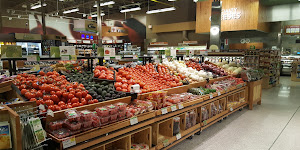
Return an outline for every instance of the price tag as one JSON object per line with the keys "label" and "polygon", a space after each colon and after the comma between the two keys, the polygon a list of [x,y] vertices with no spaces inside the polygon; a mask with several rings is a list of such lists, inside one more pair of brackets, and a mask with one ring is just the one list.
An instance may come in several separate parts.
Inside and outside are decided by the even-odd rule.
{"label": "price tag", "polygon": [[104,56],[104,60],[110,60],[110,56]]}
{"label": "price tag", "polygon": [[27,57],[27,61],[39,61],[37,59],[37,55],[28,55]]}
{"label": "price tag", "polygon": [[214,98],[213,97],[212,93],[211,95],[210,93],[210,99]]}
{"label": "price tag", "polygon": [[52,116],[53,118],[54,116],[54,114],[52,110],[50,109],[48,109],[47,114],[48,115]]}
{"label": "price tag", "polygon": [[205,127],[207,124],[207,120],[204,120],[203,123]]}
{"label": "price tag", "polygon": [[62,141],[63,147],[63,149],[69,148],[70,147],[76,145],[76,141],[74,136],[66,140]]}
{"label": "price tag", "polygon": [[176,138],[177,140],[181,139],[181,133],[177,133],[179,134],[176,134]]}
{"label": "price tag", "polygon": [[153,59],[157,59],[158,58],[157,55],[153,55]]}
{"label": "price tag", "polygon": [[179,109],[183,109],[184,107],[182,103],[179,103],[178,106]]}
{"label": "price tag", "polygon": [[137,55],[133,55],[133,59],[138,59],[138,56]]}
{"label": "price tag", "polygon": [[61,55],[61,60],[64,61],[70,60],[70,56],[68,55],[63,55],[62,57]]}
{"label": "price tag", "polygon": [[165,59],[166,57],[166,55],[162,55],[162,59]]}
{"label": "price tag", "polygon": [[218,96],[222,95],[221,94],[219,90],[218,92]]}
{"label": "price tag", "polygon": [[168,112],[167,108],[162,108],[161,110],[163,115],[168,113]]}
{"label": "price tag", "polygon": [[144,56],[147,56],[147,54],[144,54]]}
{"label": "price tag", "polygon": [[171,108],[172,111],[176,111],[177,109],[176,105],[172,105]]}
{"label": "price tag", "polygon": [[45,110],[45,106],[42,104],[41,104],[38,106],[40,110]]}
{"label": "price tag", "polygon": [[163,140],[163,146],[166,147],[169,145],[168,139],[167,138],[164,142]]}
{"label": "price tag", "polygon": [[233,111],[233,108],[231,106],[230,111]]}
{"label": "price tag", "polygon": [[138,122],[138,120],[136,116],[131,118],[130,119],[130,124],[133,125],[137,124]]}
{"label": "price tag", "polygon": [[121,58],[121,56],[116,56],[115,59],[120,60]]}

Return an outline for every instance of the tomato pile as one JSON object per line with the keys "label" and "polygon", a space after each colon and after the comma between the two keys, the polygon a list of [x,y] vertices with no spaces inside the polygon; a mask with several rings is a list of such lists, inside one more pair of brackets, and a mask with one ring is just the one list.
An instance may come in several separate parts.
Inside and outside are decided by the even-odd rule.
{"label": "tomato pile", "polygon": [[26,97],[29,101],[36,101],[38,107],[41,104],[45,105],[47,109],[51,109],[53,111],[57,111],[69,108],[72,108],[89,104],[96,103],[99,101],[96,99],[93,100],[92,96],[90,95],[83,85],[76,82],[71,83],[67,81],[65,76],[58,73],[56,71],[45,73],[42,71],[40,71],[38,76],[30,74],[25,73],[17,75],[16,80],[15,78],[14,83],[20,90],[22,95]]}
{"label": "tomato pile", "polygon": [[96,66],[94,72],[94,77],[97,78],[101,79],[114,80],[114,72],[112,71],[110,71],[113,70],[113,68],[111,68],[111,70],[109,70],[109,69],[104,66]]}
{"label": "tomato pile", "polygon": [[142,92],[143,93],[160,90],[183,85],[184,84],[180,81],[185,77],[181,75],[175,76],[177,75],[171,75],[169,71],[165,66],[159,65],[158,67],[158,71],[156,71],[153,64],[146,64],[145,66],[137,65],[136,67],[132,68],[120,68],[116,75],[116,80],[115,87],[117,91],[130,92],[131,86],[135,84],[139,84]]}
{"label": "tomato pile", "polygon": [[201,64],[191,61],[187,61],[186,64],[188,67],[192,67],[192,68],[197,70],[198,71],[202,70]]}

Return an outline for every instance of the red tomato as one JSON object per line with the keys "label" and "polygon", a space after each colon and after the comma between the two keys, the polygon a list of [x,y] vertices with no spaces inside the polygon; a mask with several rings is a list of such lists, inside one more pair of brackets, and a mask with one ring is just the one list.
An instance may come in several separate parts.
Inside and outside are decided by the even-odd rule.
{"label": "red tomato", "polygon": [[116,79],[117,82],[121,82],[122,80],[123,79],[119,76],[117,76]]}
{"label": "red tomato", "polygon": [[62,110],[67,109],[67,105],[60,105],[60,106]]}
{"label": "red tomato", "polygon": [[71,100],[72,105],[74,103],[78,103],[79,101],[79,99],[77,97],[73,97]]}
{"label": "red tomato", "polygon": [[127,85],[126,83],[122,85],[122,89],[127,89],[128,87],[128,83]]}
{"label": "red tomato", "polygon": [[31,98],[30,101],[37,101],[37,99],[35,98]]}
{"label": "red tomato", "polygon": [[78,103],[79,106],[83,106],[83,104],[82,103]]}
{"label": "red tomato", "polygon": [[32,87],[36,89],[39,89],[39,85],[35,82],[33,84],[32,82]]}
{"label": "red tomato", "polygon": [[86,97],[88,93],[87,91],[82,91],[82,97]]}
{"label": "red tomato", "polygon": [[44,101],[42,100],[37,100],[36,102],[38,107],[40,104],[44,104]]}
{"label": "red tomato", "polygon": [[114,78],[111,74],[110,76],[107,76],[107,80],[114,80]]}
{"label": "red tomato", "polygon": [[81,98],[81,101],[80,102],[84,105],[88,104],[87,103],[87,100],[86,102],[85,98]]}
{"label": "red tomato", "polygon": [[22,95],[26,95],[24,94],[29,90],[23,89],[22,88],[21,92]]}
{"label": "red tomato", "polygon": [[116,82],[115,85],[115,87],[121,87],[122,85],[122,83],[120,82]]}
{"label": "red tomato", "polygon": [[71,89],[69,93],[75,95],[76,91],[75,93],[75,90],[72,89],[72,91]]}
{"label": "red tomato", "polygon": [[40,71],[39,74],[39,75],[44,76],[45,74],[45,72],[44,71]]}
{"label": "red tomato", "polygon": [[78,98],[81,99],[82,97],[82,92],[78,92],[74,95]]}
{"label": "red tomato", "polygon": [[128,80],[129,80],[133,77],[131,75],[127,75],[126,78]]}
{"label": "red tomato", "polygon": [[67,108],[73,108],[71,104],[69,104],[68,103]]}
{"label": "red tomato", "polygon": [[53,101],[56,105],[59,101],[59,100],[58,96],[54,94],[55,95],[51,95],[50,99],[53,100]]}
{"label": "red tomato", "polygon": [[121,87],[117,87],[116,90],[118,91],[122,91],[122,88]]}
{"label": "red tomato", "polygon": [[52,110],[53,111],[57,110],[56,109],[54,105],[50,105],[49,107],[48,105],[48,109]]}
{"label": "red tomato", "polygon": [[62,92],[60,91],[56,91],[56,95],[59,97],[63,96],[62,95]]}
{"label": "red tomato", "polygon": [[47,106],[50,106],[54,104],[55,103],[51,100],[46,100],[45,103]]}
{"label": "red tomato", "polygon": [[98,101],[99,100],[95,99],[94,98],[93,103],[98,103]]}
{"label": "red tomato", "polygon": [[75,97],[73,94],[68,94],[68,99],[71,99]]}
{"label": "red tomato", "polygon": [[55,110],[58,111],[62,110],[63,109],[59,106],[57,105],[53,105],[55,106]]}
{"label": "red tomato", "polygon": [[68,99],[68,97],[69,93],[65,92],[63,94],[63,98]]}
{"label": "red tomato", "polygon": [[127,92],[127,89],[122,89],[123,92]]}
{"label": "red tomato", "polygon": [[22,84],[19,89],[22,90],[22,89],[26,89],[28,87],[24,84]]}
{"label": "red tomato", "polygon": [[36,96],[38,98],[43,96],[43,93],[41,91],[37,91]]}
{"label": "red tomato", "polygon": [[93,100],[89,100],[91,101],[88,101],[88,104],[93,104]]}
{"label": "red tomato", "polygon": [[62,101],[58,102],[58,104],[59,106],[64,105],[65,105],[65,102],[63,101]]}
{"label": "red tomato", "polygon": [[78,107],[79,105],[79,103],[73,103],[72,105],[73,109],[74,107]]}
{"label": "red tomato", "polygon": [[86,94],[88,95],[84,98],[88,101],[92,100],[92,96],[90,94]]}
{"label": "red tomato", "polygon": [[56,93],[55,91],[51,91],[50,94],[52,95]]}
{"label": "red tomato", "polygon": [[50,100],[51,99],[49,95],[44,95],[43,98],[45,101],[48,100]]}

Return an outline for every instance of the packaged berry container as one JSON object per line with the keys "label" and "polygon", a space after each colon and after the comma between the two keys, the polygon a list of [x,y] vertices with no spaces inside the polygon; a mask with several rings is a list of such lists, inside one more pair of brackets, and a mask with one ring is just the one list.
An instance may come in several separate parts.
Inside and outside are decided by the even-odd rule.
{"label": "packaged berry container", "polygon": [[75,121],[71,122],[68,120],[66,120],[65,123],[66,127],[70,130],[72,131],[76,131],[81,129],[82,123],[78,122],[73,122]]}
{"label": "packaged berry container", "polygon": [[110,123],[114,123],[118,121],[118,114],[113,114],[115,115],[111,115],[110,118]]}
{"label": "packaged berry container", "polygon": [[108,110],[110,115],[114,115],[118,113],[119,108],[117,106],[113,105],[108,105],[107,108]]}
{"label": "packaged berry container", "polygon": [[118,118],[119,122],[120,120],[124,120],[126,117],[126,111],[120,111],[118,114]]}
{"label": "packaged berry container", "polygon": [[109,124],[110,118],[110,116],[106,117],[100,117],[100,119],[101,125],[105,125]]}
{"label": "packaged berry container", "polygon": [[92,120],[91,120],[87,121],[82,121],[82,127],[85,131],[86,128],[89,128],[94,127],[92,126],[93,122]]}
{"label": "packaged berry container", "polygon": [[71,135],[72,135],[71,131],[67,129],[63,128],[57,130],[55,130],[51,132],[55,137],[60,139],[63,138],[67,137]]}
{"label": "packaged berry container", "polygon": [[109,115],[109,110],[105,107],[98,107],[100,108],[96,108],[95,111],[97,112],[97,116],[102,117],[108,117]]}
{"label": "packaged berry container", "polygon": [[49,128],[51,131],[58,130],[62,128],[63,128],[64,120],[60,120],[58,121],[50,122],[49,124]]}
{"label": "packaged berry container", "polygon": [[100,127],[101,126],[100,119],[96,114],[97,113],[93,113],[93,114],[91,118],[92,122],[92,126],[95,127]]}
{"label": "packaged berry container", "polygon": [[91,111],[87,110],[82,110],[84,111],[80,111],[81,120],[84,121],[91,121],[91,118],[93,114]]}
{"label": "packaged berry container", "polygon": [[82,119],[81,118],[79,114],[76,110],[72,109],[65,111],[65,115],[67,119],[71,122],[76,121],[74,122],[78,122]]}
{"label": "packaged berry container", "polygon": [[128,104],[119,102],[119,103],[116,104],[116,105],[119,109],[119,111],[123,111],[127,109],[126,108]]}

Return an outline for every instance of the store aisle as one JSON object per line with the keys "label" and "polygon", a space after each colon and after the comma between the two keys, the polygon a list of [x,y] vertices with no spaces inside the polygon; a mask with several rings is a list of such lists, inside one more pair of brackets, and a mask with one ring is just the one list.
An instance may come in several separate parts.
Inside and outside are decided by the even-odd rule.
{"label": "store aisle", "polygon": [[300,136],[300,83],[291,82],[289,77],[281,77],[281,84],[271,89],[263,90],[262,102],[262,106],[255,106],[253,110],[251,111],[246,108],[231,115],[225,120],[210,127],[202,132],[200,136],[196,135],[192,140],[186,140],[173,147],[171,150],[242,150],[281,150],[285,149],[292,150],[300,150],[300,142],[296,141]]}

